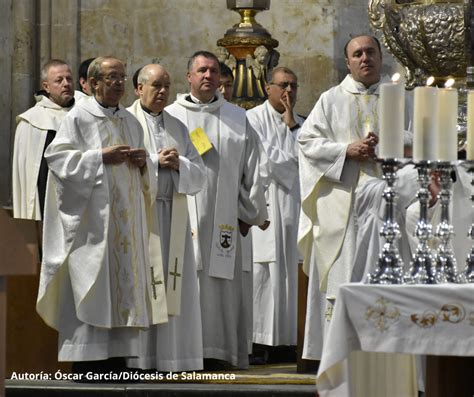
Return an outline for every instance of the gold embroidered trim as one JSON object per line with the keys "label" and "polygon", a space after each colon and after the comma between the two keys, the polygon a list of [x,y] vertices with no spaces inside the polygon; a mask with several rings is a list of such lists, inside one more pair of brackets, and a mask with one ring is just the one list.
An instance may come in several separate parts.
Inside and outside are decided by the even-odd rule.
{"label": "gold embroidered trim", "polygon": [[376,300],[376,304],[367,308],[365,317],[368,322],[373,324],[381,333],[389,329],[391,325],[392,325],[398,321],[400,317],[400,311],[392,302],[382,297]]}
{"label": "gold embroidered trim", "polygon": [[422,328],[430,328],[436,325],[439,321],[452,323],[454,324],[459,323],[464,320],[465,316],[465,310],[462,304],[458,303],[447,303],[449,304],[444,304],[438,312],[434,311],[427,310],[420,315],[416,313],[411,314],[410,318],[413,323]]}

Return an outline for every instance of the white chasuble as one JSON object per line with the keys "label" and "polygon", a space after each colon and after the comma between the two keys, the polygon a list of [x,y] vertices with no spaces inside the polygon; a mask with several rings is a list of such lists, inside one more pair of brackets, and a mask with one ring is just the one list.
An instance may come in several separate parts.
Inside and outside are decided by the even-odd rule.
{"label": "white chasuble", "polygon": [[380,176],[379,167],[371,160],[364,164],[351,160],[346,160],[346,152],[348,144],[366,136],[369,131],[378,129],[376,116],[378,95],[378,83],[367,89],[360,83],[355,82],[349,74],[341,84],[322,94],[315,107],[302,127],[299,138],[300,150],[300,180],[302,200],[302,209],[300,216],[298,243],[304,258],[304,272],[309,273],[309,261],[313,254],[318,271],[322,291],[332,290],[330,296],[336,295],[338,283],[350,280],[351,264],[345,264],[337,271],[345,273],[332,283],[334,288],[328,286],[331,268],[340,255],[347,230],[353,228],[351,240],[355,242],[355,225],[352,218],[353,195],[359,181],[359,175]]}
{"label": "white chasuble", "polygon": [[299,148],[299,167],[302,204],[300,214],[298,237],[298,245],[304,258],[304,269],[309,278],[307,310],[303,354],[303,358],[320,360],[325,330],[327,331],[339,285],[350,280],[356,243],[357,223],[353,207],[358,184],[368,175],[379,176],[379,169],[375,163],[370,161],[362,165],[358,162],[346,158],[346,152],[349,144],[367,135],[370,130],[378,131],[377,118],[378,83],[368,88],[354,80],[349,74],[339,85],[323,93],[302,127],[298,138]]}
{"label": "white chasuble", "polygon": [[[105,145],[126,144],[134,148],[143,147],[143,135],[139,122],[121,107],[115,111],[101,107],[94,98],[85,98],[65,117],[56,137],[46,151],[45,156],[51,171],[47,191],[44,226],[43,259],[37,305],[38,312],[48,324],[62,332],[61,323],[73,334],[72,323],[79,330],[83,324],[90,328],[84,341],[70,339],[71,349],[79,349],[78,343],[91,347],[91,355],[84,353],[84,357],[101,357],[109,355],[107,348],[94,354],[94,338],[100,334],[100,338],[107,340],[107,330],[119,327],[144,327],[167,321],[166,300],[162,267],[147,251],[151,204],[156,192],[151,183],[152,163],[148,160],[142,176],[138,168],[125,163],[118,165],[105,165],[102,161],[102,149]],[[60,320],[65,317],[70,319],[67,324]],[[61,297],[71,296],[70,301]]]}

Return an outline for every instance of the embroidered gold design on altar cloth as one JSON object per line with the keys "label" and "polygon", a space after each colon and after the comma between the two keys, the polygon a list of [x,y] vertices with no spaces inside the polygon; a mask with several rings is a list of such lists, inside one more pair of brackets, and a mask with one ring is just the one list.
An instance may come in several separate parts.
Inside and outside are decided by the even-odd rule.
{"label": "embroidered gold design on altar cloth", "polygon": [[383,332],[387,330],[400,319],[400,311],[392,302],[382,297],[377,299],[375,305],[367,307],[365,318],[370,323],[381,332]]}
{"label": "embroidered gold design on altar cloth", "polygon": [[[449,304],[444,304],[438,312],[429,310],[426,310],[422,315],[415,313],[411,314],[410,318],[413,323],[422,328],[430,328],[436,325],[439,321],[452,323],[453,324],[459,323],[463,321],[465,317],[465,310],[462,304],[458,303],[447,303]],[[474,325],[471,320],[471,325]]]}

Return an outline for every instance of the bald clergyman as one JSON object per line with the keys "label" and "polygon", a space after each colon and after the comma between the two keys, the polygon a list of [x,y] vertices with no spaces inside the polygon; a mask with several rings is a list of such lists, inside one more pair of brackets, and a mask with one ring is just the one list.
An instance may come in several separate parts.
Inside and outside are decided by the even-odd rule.
{"label": "bald clergyman", "polygon": [[140,69],[137,82],[137,91],[140,97],[127,110],[135,116],[143,127],[145,137],[144,142],[155,168],[157,191],[154,214],[158,228],[152,231],[153,238],[150,242],[153,250],[160,244],[168,298],[169,322],[141,331],[139,335],[140,353],[138,358],[129,360],[129,366],[143,368],[153,368],[162,371],[182,371],[199,370],[203,368],[203,357],[201,325],[201,310],[199,302],[198,281],[187,208],[187,195],[193,196],[201,190],[204,184],[205,171],[202,159],[190,140],[188,130],[185,125],[173,117],[164,109],[168,101],[171,84],[170,75],[161,65],[149,64]]}

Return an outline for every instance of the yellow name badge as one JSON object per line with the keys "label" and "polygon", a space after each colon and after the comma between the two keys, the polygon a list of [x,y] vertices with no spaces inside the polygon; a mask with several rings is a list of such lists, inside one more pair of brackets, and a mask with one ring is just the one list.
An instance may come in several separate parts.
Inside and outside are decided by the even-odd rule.
{"label": "yellow name badge", "polygon": [[212,147],[212,145],[207,135],[204,130],[200,127],[198,127],[190,133],[190,138],[195,147],[200,155],[202,155],[209,151]]}

